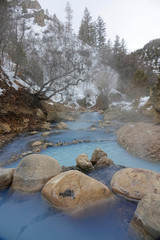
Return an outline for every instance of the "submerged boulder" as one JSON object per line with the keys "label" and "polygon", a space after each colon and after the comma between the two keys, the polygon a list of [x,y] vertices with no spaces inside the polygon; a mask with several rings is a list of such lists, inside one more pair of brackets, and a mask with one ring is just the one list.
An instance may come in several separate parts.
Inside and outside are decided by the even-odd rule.
{"label": "submerged boulder", "polygon": [[7,188],[11,183],[12,181],[13,174],[15,169],[11,168],[10,169],[4,168],[0,168],[0,190]]}
{"label": "submerged boulder", "polygon": [[51,157],[45,155],[37,154],[33,154],[27,156],[22,159],[14,173],[12,185],[12,189],[19,190],[27,192],[33,192],[40,191],[47,181],[51,179],[53,177],[57,175],[61,172],[61,167],[57,160]]}
{"label": "submerged boulder", "polygon": [[149,194],[146,196],[139,202],[133,218],[131,222],[131,224],[133,227],[135,229],[144,236],[144,239],[149,240],[160,239],[160,195],[158,194]]}
{"label": "submerged boulder", "polygon": [[111,181],[111,187],[114,192],[119,194],[125,197],[126,198],[134,200],[139,200],[141,199],[148,194],[154,193],[156,194],[160,194],[160,174],[152,171],[137,168],[126,168],[119,171],[115,174],[114,175]]}
{"label": "submerged boulder", "polygon": [[87,171],[86,172],[93,170],[94,168],[87,155],[86,154],[83,154],[79,155],[76,159],[76,166],[83,171]]}
{"label": "submerged boulder", "polygon": [[37,147],[42,145],[43,143],[43,141],[37,141],[33,142],[31,146],[33,147]]}
{"label": "submerged boulder", "polygon": [[60,122],[57,124],[57,128],[60,129],[69,129],[68,125],[64,122]]}
{"label": "submerged boulder", "polygon": [[42,195],[55,207],[62,210],[67,211],[79,210],[87,207],[97,203],[103,200],[112,196],[112,194],[110,190],[103,184],[92,178],[87,176],[84,174],[76,170],[70,170],[70,171],[62,173],[57,176],[53,178],[48,182],[47,182],[42,190]]}

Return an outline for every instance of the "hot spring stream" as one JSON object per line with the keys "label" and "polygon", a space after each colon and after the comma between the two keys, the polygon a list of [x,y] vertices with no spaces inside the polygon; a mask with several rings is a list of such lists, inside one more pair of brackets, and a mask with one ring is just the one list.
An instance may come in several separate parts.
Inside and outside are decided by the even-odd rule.
{"label": "hot spring stream", "polygon": [[[54,240],[116,240],[140,240],[140,237],[130,228],[129,224],[136,208],[136,203],[130,202],[117,196],[114,201],[102,206],[86,210],[79,216],[74,217],[62,212],[58,211],[52,207],[41,197],[41,193],[30,194],[17,192],[11,192],[7,189],[0,192],[0,240],[13,240],[17,239],[22,240]],[[14,155],[19,155],[26,151],[30,150],[30,142],[38,140],[45,140],[56,143],[61,141],[70,143],[75,140],[86,140],[86,142],[57,147],[50,147],[41,151],[40,153],[51,156],[58,160],[61,165],[68,166],[76,165],[76,157],[85,152],[90,158],[95,148],[102,148],[114,162],[116,164],[131,167],[138,167],[152,170],[160,173],[160,164],[153,163],[134,157],[127,153],[124,149],[120,147],[116,140],[115,132],[120,124],[115,122],[112,126],[101,128],[98,127],[98,121],[102,119],[102,115],[95,113],[83,113],[77,121],[73,122],[67,122],[70,130],[61,130],[53,129],[52,133],[47,137],[43,137],[41,133],[31,136],[24,134],[5,147],[0,152],[0,162],[6,162]],[[115,166],[92,171],[94,172],[87,174],[110,187],[110,181],[113,175],[121,167]],[[17,167],[18,161],[11,164],[5,165],[5,167]],[[95,125],[93,130],[90,126]]]}

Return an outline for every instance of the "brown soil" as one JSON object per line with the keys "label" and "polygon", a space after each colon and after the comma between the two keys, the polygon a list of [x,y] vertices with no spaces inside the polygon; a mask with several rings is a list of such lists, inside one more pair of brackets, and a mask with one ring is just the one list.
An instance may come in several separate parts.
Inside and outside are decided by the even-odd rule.
{"label": "brown soil", "polygon": [[0,149],[10,142],[15,138],[17,134],[15,133],[11,133],[9,134],[0,134]]}

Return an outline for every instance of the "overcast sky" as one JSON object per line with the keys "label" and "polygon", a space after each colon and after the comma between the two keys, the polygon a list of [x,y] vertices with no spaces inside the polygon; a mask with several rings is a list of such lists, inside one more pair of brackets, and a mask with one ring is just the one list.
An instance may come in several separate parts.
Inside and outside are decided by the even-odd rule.
{"label": "overcast sky", "polygon": [[[92,20],[96,20],[99,14],[102,17],[106,24],[107,32],[107,37],[114,41],[116,35],[118,35],[125,40],[129,51],[133,51],[137,49],[141,48],[152,39],[160,38],[160,0],[69,0],[70,4],[73,11],[73,27],[76,32],[78,31],[85,7],[87,7],[92,17]],[[48,10],[50,14],[55,13],[61,21],[65,21],[65,7],[68,0],[38,0],[41,5],[41,7]]]}

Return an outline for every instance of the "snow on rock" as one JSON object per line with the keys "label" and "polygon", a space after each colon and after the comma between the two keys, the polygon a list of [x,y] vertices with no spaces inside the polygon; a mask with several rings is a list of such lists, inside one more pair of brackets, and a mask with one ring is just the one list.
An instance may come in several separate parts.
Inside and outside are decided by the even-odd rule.
{"label": "snow on rock", "polygon": [[133,101],[131,102],[123,101],[119,101],[121,102],[113,102],[111,105],[111,107],[118,107],[122,109],[120,110],[124,110],[128,111],[132,109],[133,108],[132,104],[133,106]]}
{"label": "snow on rock", "polygon": [[148,96],[144,96],[146,97],[141,97],[139,101],[139,105],[138,108],[142,108],[148,101],[150,97]]}

